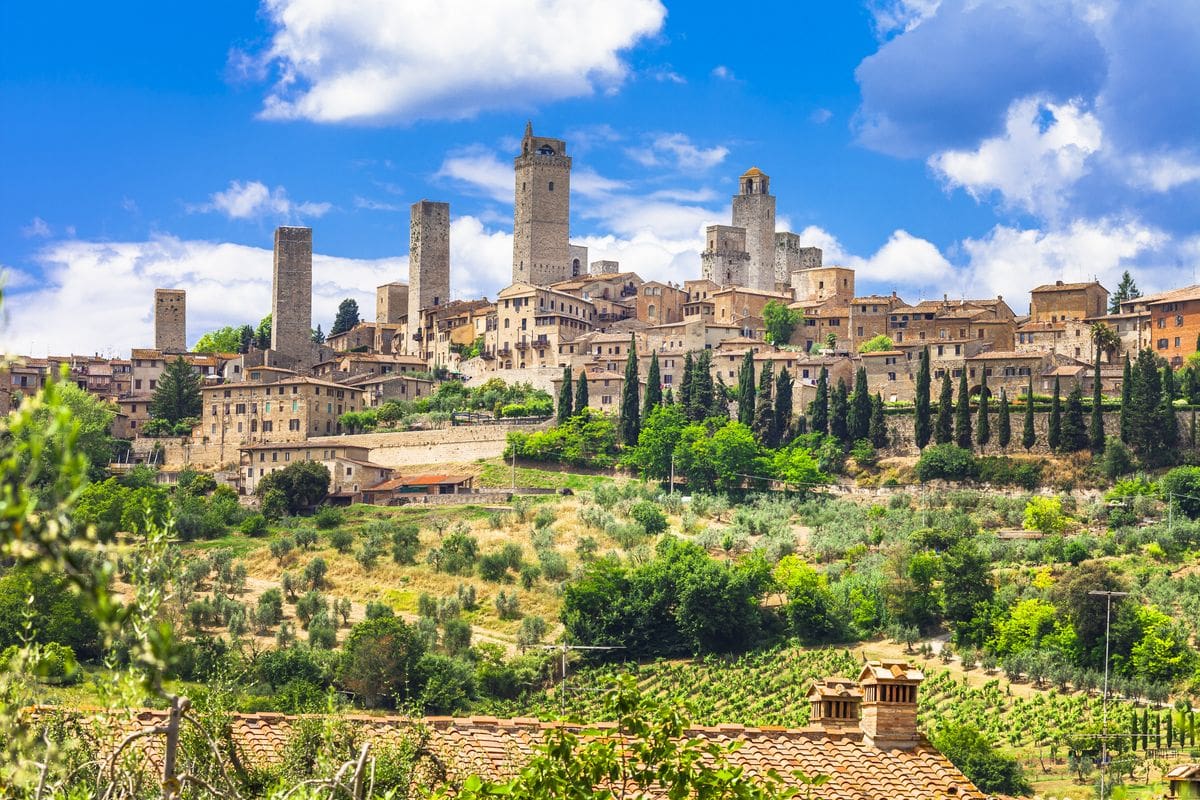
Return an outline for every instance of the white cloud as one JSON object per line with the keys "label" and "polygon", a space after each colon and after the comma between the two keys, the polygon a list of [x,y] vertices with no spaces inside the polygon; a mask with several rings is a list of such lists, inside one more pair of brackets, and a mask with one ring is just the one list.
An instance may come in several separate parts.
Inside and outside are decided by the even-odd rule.
{"label": "white cloud", "polygon": [[897,33],[913,30],[927,18],[935,14],[942,0],[875,0],[868,4],[873,20],[876,34],[883,39]]}
{"label": "white cloud", "polygon": [[513,165],[502,163],[493,151],[480,147],[470,148],[461,154],[447,157],[436,175],[466,184],[494,200],[510,204],[513,202],[515,189]]}
{"label": "white cloud", "polygon": [[1200,156],[1185,151],[1152,155],[1135,155],[1126,159],[1124,171],[1130,184],[1136,187],[1161,193],[1168,192],[1178,186],[1200,180]]}
{"label": "white cloud", "polygon": [[279,77],[266,98],[262,114],[266,118],[340,122],[472,117],[484,109],[529,107],[538,103],[588,95],[619,86],[629,70],[620,54],[661,29],[667,11],[659,0],[495,0],[483,3],[466,0],[445,0],[437,4],[375,0],[347,3],[336,0],[264,0],[264,8],[276,30],[264,60],[277,68]]}
{"label": "white cloud", "polygon": [[919,291],[959,282],[954,268],[934,244],[902,230],[895,230],[886,242],[871,256],[856,255],[848,251],[834,235],[817,226],[809,226],[798,234],[802,245],[820,247],[823,252],[823,262],[828,265],[851,267],[856,270],[857,293],[864,294],[869,290],[905,289]]}
{"label": "white cloud", "polygon": [[22,235],[28,238],[46,238],[52,236],[52,231],[49,225],[44,219],[35,216],[28,225],[22,227],[21,231]]}
{"label": "white cloud", "polygon": [[393,212],[401,212],[409,210],[404,204],[395,203],[390,203],[360,196],[355,196],[354,201],[355,208],[367,210]]}
{"label": "white cloud", "polygon": [[828,122],[833,116],[833,112],[826,108],[818,108],[809,114],[809,120],[815,124],[822,125]]}
{"label": "white cloud", "polygon": [[986,139],[974,150],[951,150],[932,155],[927,163],[950,188],[963,188],[978,201],[995,192],[999,193],[1005,205],[1054,219],[1066,208],[1066,194],[1088,170],[1088,159],[1102,147],[1103,135],[1098,117],[1083,109],[1079,101],[1057,104],[1038,97],[1029,97],[1013,102],[1008,111],[1005,132],[1002,136]]}
{"label": "white cloud", "polygon": [[738,80],[730,68],[725,65],[718,65],[711,70],[711,75],[716,78],[723,80],[736,81]]}
{"label": "white cloud", "polygon": [[708,170],[724,161],[729,152],[728,148],[720,145],[706,148],[695,145],[686,134],[676,132],[655,135],[648,145],[627,150],[631,158],[645,166],[667,166],[682,171],[688,172]]}
{"label": "white cloud", "polygon": [[226,190],[212,194],[208,203],[190,207],[192,211],[221,213],[231,219],[254,219],[266,217],[301,217],[316,218],[322,216],[332,208],[331,203],[297,202],[292,201],[283,187],[278,185],[273,191],[260,181],[241,182],[234,179]]}

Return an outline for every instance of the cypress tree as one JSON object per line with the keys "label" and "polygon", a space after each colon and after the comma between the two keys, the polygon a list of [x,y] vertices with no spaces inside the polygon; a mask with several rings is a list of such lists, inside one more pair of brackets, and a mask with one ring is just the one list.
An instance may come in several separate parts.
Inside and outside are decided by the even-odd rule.
{"label": "cypress tree", "polygon": [[675,400],[672,388],[668,387],[665,392],[663,404],[666,406],[674,405]]}
{"label": "cypress tree", "polygon": [[702,350],[693,363],[693,375],[691,383],[691,392],[688,410],[688,417],[696,422],[706,419],[712,411],[714,396],[714,386],[711,371],[711,350]]}
{"label": "cypress tree", "polygon": [[1104,450],[1105,439],[1101,385],[1101,362],[1100,353],[1097,351],[1093,372],[1093,381],[1092,406],[1089,430],[1089,446],[1093,452],[1098,454]]}
{"label": "cypress tree", "polygon": [[847,421],[848,435],[850,441],[868,438],[870,434],[871,396],[868,389],[867,378],[865,367],[860,366],[856,372],[854,391],[850,397]]}
{"label": "cypress tree", "polygon": [[638,362],[635,339],[631,336],[622,389],[622,398],[620,408],[620,429],[622,442],[627,446],[632,446],[636,445],[640,429],[640,422],[638,388]]}
{"label": "cypress tree", "polygon": [[756,402],[754,422],[752,428],[761,443],[767,446],[773,446],[775,435],[774,424],[775,414],[772,402],[773,376],[773,362],[767,360],[763,367],[760,377]]}
{"label": "cypress tree", "polygon": [[1137,749],[1139,739],[1138,732],[1138,716],[1135,711],[1131,716],[1131,751],[1136,751]]}
{"label": "cypress tree", "polygon": [[572,374],[570,366],[565,366],[557,400],[557,409],[556,422],[560,425],[566,422],[572,416],[572,403],[573,397]]}
{"label": "cypress tree", "polygon": [[1081,386],[1077,382],[1067,397],[1065,414],[1063,419],[1061,431],[1061,443],[1063,451],[1072,452],[1077,452],[1084,449],[1088,446],[1088,436],[1084,420]]}
{"label": "cypress tree", "polygon": [[1167,398],[1169,402],[1173,402],[1178,396],[1174,373],[1169,365],[1162,366],[1162,375],[1161,379],[1162,391],[1163,396]]}
{"label": "cypress tree", "polygon": [[1190,444],[1193,448],[1196,447],[1197,441],[1197,417],[1196,408],[1194,405],[1191,410],[1190,433]]}
{"label": "cypress tree", "polygon": [[643,411],[647,415],[655,408],[662,404],[662,391],[660,370],[657,355],[657,351],[653,351],[648,369],[646,386],[643,404]]}
{"label": "cypress tree", "polygon": [[812,405],[809,425],[812,431],[824,434],[828,433],[829,396],[828,377],[828,369],[822,366],[815,389],[815,397]]}
{"label": "cypress tree", "polygon": [[935,442],[940,445],[953,442],[953,391],[949,369],[943,373],[943,377],[938,406],[938,412],[935,429]]}
{"label": "cypress tree", "polygon": [[889,444],[884,412],[884,407],[881,394],[877,392],[871,399],[871,414],[869,430],[869,437],[872,445],[877,449],[885,448]]}
{"label": "cypress tree", "polygon": [[787,369],[783,367],[775,380],[774,413],[774,433],[777,444],[782,444],[790,431],[793,411],[793,380]]}
{"label": "cypress tree", "polygon": [[1124,362],[1119,422],[1120,429],[1119,433],[1120,439],[1123,443],[1129,444],[1130,440],[1129,408],[1131,400],[1132,381],[1133,383],[1131,363],[1127,352],[1124,357]]}
{"label": "cypress tree", "polygon": [[978,418],[975,437],[981,452],[991,439],[990,421],[988,416],[989,408],[989,400],[990,392],[987,385],[986,370],[982,377],[979,400]]}
{"label": "cypress tree", "polygon": [[255,332],[253,327],[247,324],[242,326],[239,330],[239,337],[240,341],[238,353],[243,354],[248,353],[255,342]]}
{"label": "cypress tree", "polygon": [[1148,707],[1143,709],[1141,725],[1142,739],[1142,747],[1143,751],[1149,749],[1149,714]]}
{"label": "cypress tree", "polygon": [[1002,387],[999,405],[997,432],[997,442],[1002,451],[1006,451],[1011,439],[1011,425],[1009,404],[1005,389]]}
{"label": "cypress tree", "polygon": [[1059,378],[1056,374],[1055,379],[1048,425],[1047,444],[1052,451],[1058,451],[1062,444],[1061,437],[1062,413]]}
{"label": "cypress tree", "polygon": [[582,369],[575,383],[575,400],[573,410],[574,414],[579,414],[583,412],[587,409],[589,404],[588,389],[588,383],[586,369]]}
{"label": "cypress tree", "polygon": [[914,430],[916,443],[919,449],[923,449],[930,441],[932,430],[930,411],[930,392],[931,388],[930,371],[930,356],[929,347],[925,346],[921,351],[916,382],[916,394],[914,400],[914,411],[915,415]]}
{"label": "cypress tree", "polygon": [[955,421],[955,437],[956,443],[959,447],[970,450],[972,446],[972,426],[970,413],[968,385],[965,364],[960,374]]}
{"label": "cypress tree", "polygon": [[1034,422],[1034,408],[1033,385],[1032,375],[1030,375],[1027,391],[1025,398],[1025,407],[1022,437],[1022,446],[1027,451],[1031,449],[1036,442]]}
{"label": "cypress tree", "polygon": [[753,351],[748,349],[746,353],[739,373],[737,391],[738,415],[738,421],[745,425],[749,426],[753,423],[755,390],[755,373],[753,359]]}
{"label": "cypress tree", "polygon": [[829,418],[830,434],[842,443],[846,443],[848,439],[848,391],[844,380],[839,378],[838,383],[832,394]]}
{"label": "cypress tree", "polygon": [[682,405],[685,415],[687,414],[692,402],[692,388],[695,372],[694,361],[690,351],[685,355],[684,368],[678,401]]}
{"label": "cypress tree", "polygon": [[728,388],[724,382],[723,378],[718,373],[713,392],[713,400],[708,415],[724,421],[729,419]]}
{"label": "cypress tree", "polygon": [[150,405],[151,416],[174,425],[184,419],[199,417],[202,411],[201,378],[182,357],[178,356],[173,360],[166,362],[165,367],[158,380]]}

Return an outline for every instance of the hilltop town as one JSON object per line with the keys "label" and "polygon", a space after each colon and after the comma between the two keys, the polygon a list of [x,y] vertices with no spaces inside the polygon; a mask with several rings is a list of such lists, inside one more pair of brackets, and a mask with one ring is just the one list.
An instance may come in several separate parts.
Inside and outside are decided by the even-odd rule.
{"label": "hilltop town", "polygon": [[[315,342],[312,314],[312,228],[280,227],[275,231],[270,329],[266,340],[249,337],[238,352],[188,352],[187,295],[181,288],[155,291],[153,346],[133,349],[127,359],[72,356],[16,359],[5,377],[4,403],[35,391],[65,366],[77,385],[119,406],[113,434],[132,443],[120,457],[130,463],[156,459],[166,467],[228,468],[243,492],[254,489],[248,462],[273,444],[280,451],[349,432],[343,415],[431,396],[440,381],[451,378],[477,386],[493,377],[556,394],[566,369],[576,382],[586,376],[588,405],[598,411],[617,414],[629,348],[639,354],[639,393],[643,392],[654,353],[662,391],[681,387],[686,355],[708,351],[712,380],[729,390],[748,351],[757,365],[791,373],[795,417],[807,413],[823,370],[831,384],[852,384],[859,367],[865,370],[869,391],[890,405],[913,402],[921,351],[928,347],[933,380],[966,374],[971,396],[977,396],[984,378],[992,395],[1049,394],[1057,380],[1064,395],[1077,385],[1088,395],[1098,373],[1103,396],[1122,393],[1123,360],[1148,348],[1177,369],[1196,351],[1200,325],[1200,285],[1142,297],[1135,289],[1115,296],[1097,281],[1031,286],[1027,314],[1017,314],[1004,297],[907,300],[895,294],[858,295],[853,268],[824,263],[822,249],[806,245],[795,232],[776,231],[776,203],[767,174],[754,166],[739,177],[729,225],[709,225],[694,275],[677,282],[646,281],[614,261],[589,261],[587,248],[570,242],[571,159],[566,140],[537,136],[529,124],[515,159],[512,282],[493,299],[452,300],[449,204],[424,200],[412,203],[408,276],[377,287],[375,315]],[[151,399],[167,363],[181,356],[202,380],[203,413],[186,436],[165,436],[151,424]],[[911,432],[896,431],[892,448],[915,453]],[[358,496],[368,484],[354,479],[350,494]],[[784,327],[772,330],[771,313]]]}

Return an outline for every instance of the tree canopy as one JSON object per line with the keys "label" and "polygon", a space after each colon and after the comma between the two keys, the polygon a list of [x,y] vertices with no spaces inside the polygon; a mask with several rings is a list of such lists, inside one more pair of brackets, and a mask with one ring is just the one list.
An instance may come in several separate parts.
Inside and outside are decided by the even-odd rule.
{"label": "tree canopy", "polygon": [[338,307],[335,319],[329,333],[330,337],[350,330],[360,322],[359,309],[356,300],[347,297],[341,301]]}
{"label": "tree canopy", "polygon": [[804,318],[803,313],[798,309],[791,308],[778,300],[770,300],[763,307],[762,315],[764,326],[766,330],[765,338],[770,343],[778,345],[785,345],[789,343],[792,334],[796,327],[802,323]]}

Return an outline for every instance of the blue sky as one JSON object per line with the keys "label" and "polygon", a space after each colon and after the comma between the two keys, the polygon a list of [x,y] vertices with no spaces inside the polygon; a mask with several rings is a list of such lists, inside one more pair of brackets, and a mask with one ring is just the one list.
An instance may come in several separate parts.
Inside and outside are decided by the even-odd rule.
{"label": "blue sky", "polygon": [[698,275],[702,225],[727,221],[737,175],[753,164],[770,173],[781,226],[826,249],[826,261],[857,267],[860,293],[894,290],[910,301],[936,296],[1004,296],[1020,311],[1038,282],[1097,277],[1112,289],[1125,268],[1148,290],[1192,282],[1200,251],[1200,6],[1164,0],[896,0],[741,4],[644,0],[443,0],[439,2],[268,0],[262,3],[214,3],[186,13],[169,3],[5,4],[0,11],[0,101],[5,174],[0,195],[0,263],[6,273],[4,347],[21,352],[122,352],[151,342],[151,292],[156,285],[189,289],[189,341],[215,326],[256,320],[269,310],[270,242],[276,224],[312,224],[316,252],[313,320],[328,327],[338,300],[353,295],[369,315],[374,285],[406,276],[409,203],[425,198],[451,202],[453,295],[493,297],[511,271],[511,159],[527,118],[541,134],[567,138],[574,161],[571,238],[649,278],[681,281]]}

